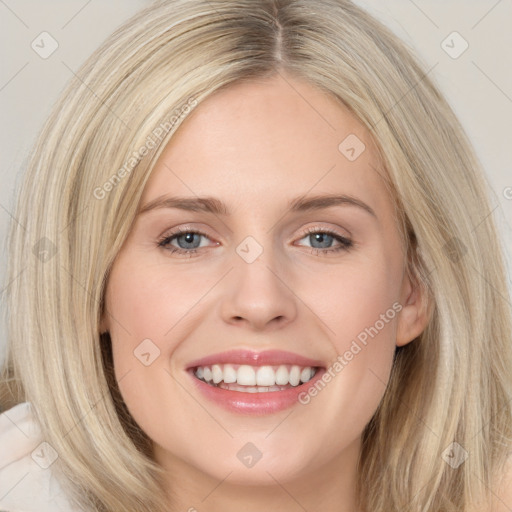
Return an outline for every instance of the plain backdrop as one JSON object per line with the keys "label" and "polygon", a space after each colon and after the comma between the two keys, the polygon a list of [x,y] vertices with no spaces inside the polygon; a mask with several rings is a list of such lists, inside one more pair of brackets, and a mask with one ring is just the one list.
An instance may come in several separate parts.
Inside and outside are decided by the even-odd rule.
{"label": "plain backdrop", "polygon": [[[512,0],[356,0],[361,5],[391,28],[414,51],[455,110],[475,147],[478,156],[484,165],[487,178],[494,192],[490,212],[482,212],[482,222],[492,215],[498,224],[507,253],[509,289],[512,264],[512,139],[511,135],[512,107]],[[25,167],[28,153],[43,122],[64,86],[81,64],[110,33],[139,9],[149,4],[148,0],[44,0],[0,0],[0,108],[1,116],[0,149],[0,241],[0,304],[2,316],[0,327],[0,363],[6,342],[4,294],[10,284],[6,276],[6,237],[8,225],[13,219],[15,194]],[[49,57],[43,53],[52,49],[52,44],[57,48]],[[34,257],[31,248],[27,246],[27,258]]]}

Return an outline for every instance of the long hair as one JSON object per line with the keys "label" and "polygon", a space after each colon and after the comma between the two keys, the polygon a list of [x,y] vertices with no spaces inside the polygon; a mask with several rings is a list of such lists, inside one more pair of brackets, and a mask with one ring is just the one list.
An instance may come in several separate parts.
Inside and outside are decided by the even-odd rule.
{"label": "long hair", "polygon": [[[212,93],[237,82],[269,77],[282,72],[305,79],[350,109],[374,138],[394,195],[410,275],[426,289],[432,305],[430,321],[418,339],[397,349],[389,384],[376,413],[364,431],[359,470],[361,508],[369,511],[466,512],[476,503],[485,503],[511,449],[511,320],[503,252],[490,211],[489,190],[465,132],[418,59],[387,28],[347,0],[167,0],[153,3],[119,28],[82,66],[55,106],[30,156],[10,233],[7,302],[9,337],[3,378],[20,399],[30,401],[47,441],[60,454],[57,462],[69,494],[81,505],[100,511],[130,510],[160,512],[168,510],[162,482],[163,470],[153,461],[150,440],[134,421],[123,402],[113,374],[109,335],[99,333],[106,281],[117,254],[131,228],[145,184],[160,153],[184,120]],[[454,449],[466,459],[457,467],[447,462]]]}

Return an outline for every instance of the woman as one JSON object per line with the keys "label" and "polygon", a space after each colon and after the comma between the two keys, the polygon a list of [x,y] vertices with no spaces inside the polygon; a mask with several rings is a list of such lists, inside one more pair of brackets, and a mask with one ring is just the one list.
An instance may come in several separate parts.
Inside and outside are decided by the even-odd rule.
{"label": "woman", "polygon": [[[425,511],[507,510],[512,501],[506,494],[511,437],[511,322],[502,252],[491,217],[485,182],[470,146],[451,109],[399,40],[361,9],[344,0],[209,2],[187,0],[157,2],[124,25],[91,57],[63,95],[38,140],[21,193],[11,235],[10,286],[10,344],[4,376],[20,404],[4,413],[3,445],[12,447],[13,430],[32,418],[38,427],[28,457],[62,488],[62,507],[91,510],[248,510]],[[0,505],[5,508],[15,493],[18,452],[1,470],[12,482]],[[36,257],[26,260],[27,247],[34,248]]]}

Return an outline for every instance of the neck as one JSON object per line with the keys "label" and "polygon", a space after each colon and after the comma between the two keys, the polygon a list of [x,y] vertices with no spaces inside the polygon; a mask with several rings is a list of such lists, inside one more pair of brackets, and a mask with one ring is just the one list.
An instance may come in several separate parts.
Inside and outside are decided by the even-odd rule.
{"label": "neck", "polygon": [[357,439],[340,454],[330,459],[321,468],[311,464],[297,472],[295,477],[277,475],[278,471],[270,466],[263,471],[263,476],[256,483],[249,480],[251,469],[241,469],[236,465],[219,478],[206,473],[180,459],[174,457],[167,452],[155,451],[158,462],[168,469],[168,492],[171,512],[202,512],[206,509],[210,512],[259,512],[263,509],[276,510],[283,512],[296,512],[300,510],[321,510],[325,512],[358,512],[356,495],[357,467],[361,439]]}

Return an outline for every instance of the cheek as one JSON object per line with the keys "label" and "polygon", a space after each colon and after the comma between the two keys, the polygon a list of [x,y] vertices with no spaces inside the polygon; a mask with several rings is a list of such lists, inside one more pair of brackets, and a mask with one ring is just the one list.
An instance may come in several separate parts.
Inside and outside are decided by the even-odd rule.
{"label": "cheek", "polygon": [[174,346],[169,344],[173,337],[172,335],[175,328],[181,331],[188,320],[187,316],[204,292],[209,280],[190,276],[183,273],[166,271],[165,264],[149,266],[142,264],[135,267],[120,264],[112,275],[107,292],[107,307],[110,314],[110,330],[114,345],[119,361],[134,355],[132,353],[143,340],[150,339],[167,356],[174,350]]}
{"label": "cheek", "polygon": [[[112,272],[107,290],[106,299],[107,308],[110,313],[109,328],[112,344],[114,371],[122,397],[131,414],[140,427],[153,439],[163,439],[168,435],[163,428],[164,425],[178,432],[180,425],[174,423],[176,419],[166,411],[181,410],[188,405],[186,400],[181,400],[180,387],[169,373],[169,361],[178,343],[175,333],[179,331],[180,335],[187,322],[187,314],[198,297],[198,292],[186,282],[178,282],[175,271],[173,278],[165,270],[165,265],[151,265],[137,264],[120,260]],[[165,403],[172,406],[167,409],[161,406]],[[173,400],[168,404],[170,396]]]}
{"label": "cheek", "polygon": [[375,325],[382,338],[392,338],[397,316],[396,311],[396,303],[400,297],[401,275],[399,265],[393,263],[387,264],[382,255],[371,259],[367,258],[363,261],[349,262],[328,268],[323,276],[316,273],[316,277],[303,282],[300,292],[300,296],[307,297],[307,301],[328,330],[328,338],[332,340],[339,354],[348,349],[351,341],[359,336],[363,339],[365,331]]}
{"label": "cheek", "polygon": [[[334,356],[324,380],[325,388],[319,390],[315,396],[305,396],[303,401],[311,404],[312,410],[328,424],[340,424],[340,429],[332,439],[332,443],[337,444],[340,438],[354,438],[358,436],[366,423],[371,419],[384,393],[392,366],[396,342],[396,328],[398,316],[402,306],[398,303],[401,281],[400,266],[396,263],[387,265],[385,258],[381,257],[351,265],[333,266],[323,281],[326,286],[318,287],[319,280],[302,290],[302,296],[306,296],[325,327],[327,339],[331,340]],[[339,439],[336,435],[344,433]]]}

